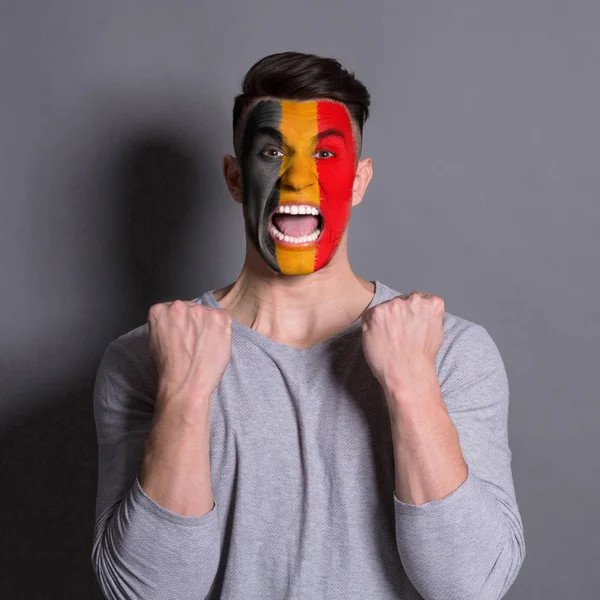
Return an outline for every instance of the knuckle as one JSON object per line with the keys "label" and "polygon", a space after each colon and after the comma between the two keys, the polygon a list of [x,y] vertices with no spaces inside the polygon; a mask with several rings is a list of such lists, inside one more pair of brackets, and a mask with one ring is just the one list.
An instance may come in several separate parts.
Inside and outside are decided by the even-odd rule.
{"label": "knuckle", "polygon": [[228,326],[231,322],[232,318],[231,314],[230,314],[224,310],[222,310],[218,311],[222,314],[220,314],[221,323]]}
{"label": "knuckle", "polygon": [[380,303],[374,307],[369,311],[367,315],[370,319],[374,320],[379,318],[382,314],[382,312],[386,310],[386,308],[390,308],[385,306],[386,303]]}
{"label": "knuckle", "polygon": [[223,316],[220,309],[209,308],[209,312],[205,313],[208,320],[213,326],[220,327],[223,321]]}
{"label": "knuckle", "polygon": [[171,304],[171,308],[174,310],[181,310],[186,307],[186,305],[182,300],[176,299]]}
{"label": "knuckle", "polygon": [[154,317],[164,309],[165,303],[154,303],[156,304],[151,305],[148,310],[148,317]]}

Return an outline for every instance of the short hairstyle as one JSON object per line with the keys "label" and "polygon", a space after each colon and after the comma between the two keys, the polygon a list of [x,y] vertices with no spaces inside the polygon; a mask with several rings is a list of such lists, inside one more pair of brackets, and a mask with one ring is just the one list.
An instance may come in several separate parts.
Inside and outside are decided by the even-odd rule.
{"label": "short hairstyle", "polygon": [[365,85],[335,59],[297,52],[287,51],[266,56],[252,66],[242,80],[242,92],[235,97],[233,111],[233,142],[236,155],[240,156],[241,135],[236,129],[245,115],[246,109],[258,98],[268,96],[278,98],[295,100],[328,99],[337,101],[345,105],[359,132],[357,143],[357,160],[361,153],[363,126],[369,115],[370,95]]}

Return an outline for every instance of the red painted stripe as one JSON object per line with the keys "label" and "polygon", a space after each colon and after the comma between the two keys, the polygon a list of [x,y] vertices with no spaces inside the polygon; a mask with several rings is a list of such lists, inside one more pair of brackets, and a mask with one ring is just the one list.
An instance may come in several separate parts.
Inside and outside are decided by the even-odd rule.
{"label": "red painted stripe", "polygon": [[334,153],[336,157],[324,158],[317,158],[316,162],[320,188],[320,210],[325,222],[324,233],[317,245],[315,259],[315,271],[326,265],[330,260],[349,222],[352,203],[352,188],[356,171],[355,158],[355,143],[349,114],[344,105],[329,101],[317,101],[318,133],[330,129],[338,129],[345,135],[346,143],[337,136],[329,136],[317,143],[315,151],[328,150]]}

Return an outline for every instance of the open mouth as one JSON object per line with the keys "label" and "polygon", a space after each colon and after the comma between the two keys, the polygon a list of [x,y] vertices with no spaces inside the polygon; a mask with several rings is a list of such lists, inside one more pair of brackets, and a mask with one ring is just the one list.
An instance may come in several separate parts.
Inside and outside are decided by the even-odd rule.
{"label": "open mouth", "polygon": [[269,217],[269,231],[272,238],[278,243],[291,245],[314,244],[318,240],[322,233],[324,225],[324,220],[318,208],[309,204],[287,204],[276,207]]}

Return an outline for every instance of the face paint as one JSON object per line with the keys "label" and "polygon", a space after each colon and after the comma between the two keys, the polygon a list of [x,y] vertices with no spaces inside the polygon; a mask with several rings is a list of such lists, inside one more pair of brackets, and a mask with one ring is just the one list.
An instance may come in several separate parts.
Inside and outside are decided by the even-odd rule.
{"label": "face paint", "polygon": [[[242,173],[242,195],[247,235],[265,261],[273,270],[290,275],[302,275],[317,271],[329,263],[349,222],[352,202],[352,188],[356,171],[355,141],[349,114],[345,106],[336,102],[324,100],[302,102],[291,100],[264,100],[257,103],[248,115],[243,135],[240,162]],[[289,215],[278,212],[281,206],[317,208],[319,216],[308,214]],[[279,239],[282,233],[303,239],[301,243]],[[320,231],[317,239],[303,237],[315,231]]]}

